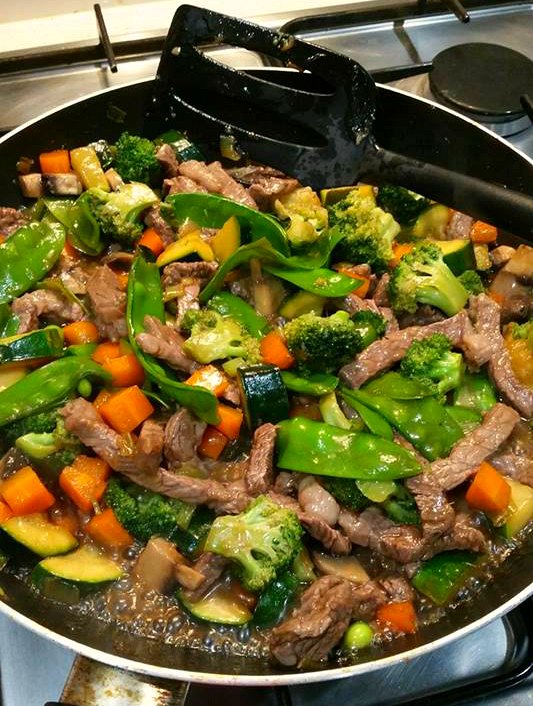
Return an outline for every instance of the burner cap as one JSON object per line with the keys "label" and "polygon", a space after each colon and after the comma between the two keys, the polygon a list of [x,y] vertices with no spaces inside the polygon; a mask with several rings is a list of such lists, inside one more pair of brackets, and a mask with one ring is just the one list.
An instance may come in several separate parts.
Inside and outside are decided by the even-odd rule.
{"label": "burner cap", "polygon": [[503,122],[513,120],[524,115],[524,111],[520,103],[520,95],[527,93],[533,96],[533,61],[518,52],[506,47],[485,43],[468,43],[451,47],[437,54],[433,61],[433,69],[429,75],[431,88],[437,99],[457,110],[470,114],[480,120],[488,122]]}

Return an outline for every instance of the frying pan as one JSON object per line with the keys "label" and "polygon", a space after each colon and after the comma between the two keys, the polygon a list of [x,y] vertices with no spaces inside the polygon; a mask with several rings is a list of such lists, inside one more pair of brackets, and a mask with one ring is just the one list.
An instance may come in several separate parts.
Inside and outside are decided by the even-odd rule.
{"label": "frying pan", "polygon": [[[229,685],[267,686],[303,683],[353,676],[410,660],[476,629],[517,606],[533,593],[532,532],[524,544],[508,558],[495,577],[479,596],[461,604],[434,624],[422,626],[418,633],[395,640],[377,653],[362,655],[354,665],[340,667],[334,663],[326,663],[307,671],[295,671],[251,658],[234,657],[185,648],[178,648],[131,634],[115,626],[106,624],[91,615],[80,615],[36,595],[21,581],[6,572],[0,573],[0,585],[6,594],[0,601],[0,611],[39,634],[96,661],[152,677]],[[533,185],[533,161],[493,134],[449,110],[391,88],[379,86],[375,129],[376,137],[385,148],[425,160],[481,178],[494,175],[509,188],[527,193]],[[21,205],[21,197],[16,181],[16,163],[21,155],[36,156],[40,151],[64,147],[71,148],[101,138],[114,141],[124,129],[136,134],[142,131],[144,108],[152,89],[152,81],[145,81],[97,93],[59,108],[21,127],[0,139],[0,200],[3,205]],[[260,74],[269,81],[273,76],[271,68]]]}

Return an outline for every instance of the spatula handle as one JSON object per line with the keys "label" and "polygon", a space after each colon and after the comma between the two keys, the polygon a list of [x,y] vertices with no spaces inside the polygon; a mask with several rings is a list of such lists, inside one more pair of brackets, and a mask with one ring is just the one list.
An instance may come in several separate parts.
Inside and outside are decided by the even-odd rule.
{"label": "spatula handle", "polygon": [[447,170],[447,169],[415,160],[380,148],[374,148],[372,152],[365,161],[364,170],[360,175],[361,180],[367,180],[373,183],[392,183],[403,186],[434,200],[524,238],[533,241],[533,182],[531,186],[531,195],[513,191],[479,179]]}

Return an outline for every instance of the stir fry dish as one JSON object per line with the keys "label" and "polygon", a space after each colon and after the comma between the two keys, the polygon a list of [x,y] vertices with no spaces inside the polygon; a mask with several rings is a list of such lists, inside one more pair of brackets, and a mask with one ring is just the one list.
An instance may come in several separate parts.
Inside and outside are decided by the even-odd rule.
{"label": "stir fry dish", "polygon": [[326,659],[350,660],[398,636],[410,634],[475,593],[525,537],[533,518],[533,247],[500,245],[497,229],[397,186],[360,184],[317,192],[267,165],[206,163],[197,147],[179,132],[170,132],[153,141],[124,132],[115,144],[97,143],[20,158],[18,176],[26,208],[0,208],[0,491],[0,567],[22,577],[44,601],[61,602],[155,639],[202,649],[233,649],[289,667],[306,667]]}

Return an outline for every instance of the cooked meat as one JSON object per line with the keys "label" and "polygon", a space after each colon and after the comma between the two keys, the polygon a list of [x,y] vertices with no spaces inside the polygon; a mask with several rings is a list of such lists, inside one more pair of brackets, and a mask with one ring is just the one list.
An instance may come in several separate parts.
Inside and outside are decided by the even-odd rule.
{"label": "cooked meat", "polygon": [[240,482],[224,483],[211,479],[197,478],[178,474],[160,469],[158,475],[151,477],[131,477],[134,481],[156,492],[194,504],[203,504],[222,514],[237,514],[245,510],[251,499]]}
{"label": "cooked meat", "polygon": [[324,488],[319,484],[313,476],[306,476],[300,483],[298,487],[298,500],[300,505],[305,513],[311,514],[324,520],[329,526],[333,527],[337,522],[340,508],[334,497]]}
{"label": "cooked meat", "polygon": [[198,183],[188,177],[182,176],[176,176],[171,179],[165,179],[163,183],[163,191],[168,195],[179,193],[207,193],[207,189],[206,189]]}
{"label": "cooked meat", "polygon": [[253,198],[248,194],[247,190],[227,173],[218,161],[213,162],[207,165],[203,162],[195,160],[189,160],[179,164],[179,171],[180,175],[187,177],[198,183],[211,193],[218,193],[226,197],[253,208],[258,208]]}
{"label": "cooked meat", "polygon": [[273,489],[274,493],[291,496],[297,493],[299,483],[301,480],[301,474],[297,473],[293,473],[285,471],[280,471],[275,480]]}
{"label": "cooked meat", "polygon": [[528,424],[524,422],[519,422],[513,431],[507,442],[489,459],[490,463],[505,475],[517,481],[533,487],[533,429],[529,428]]}
{"label": "cooked meat", "polygon": [[[487,542],[483,533],[480,528],[476,526],[475,518],[472,514],[466,513],[458,513],[456,517],[455,522],[450,534],[442,537],[432,551],[431,556],[440,552],[454,549],[467,550],[481,553],[486,551],[487,547]],[[431,557],[427,550],[423,557],[425,560]]]}
{"label": "cooked meat", "polygon": [[392,309],[391,308],[382,306],[383,307],[379,307],[379,312],[385,319],[387,323],[386,331],[386,335],[388,335],[399,330],[400,326]]}
{"label": "cooked meat", "polygon": [[332,576],[323,576],[317,580],[302,594],[299,605],[291,614],[289,618],[273,629],[270,640],[270,650],[276,660],[286,666],[299,666],[323,659],[340,640],[349,624],[354,604],[352,583],[346,579]]}
{"label": "cooked meat", "polygon": [[276,427],[270,423],[266,423],[257,428],[254,433],[251,451],[248,465],[245,477],[245,483],[248,493],[254,497],[265,492],[272,485],[273,479],[273,461],[276,437]]}
{"label": "cooked meat", "polygon": [[481,462],[493,454],[509,437],[520,418],[517,412],[504,404],[498,403],[486,414],[481,424],[463,438],[456,444],[447,458],[440,459],[432,463],[427,473],[427,478],[443,490],[451,490],[465,481],[474,473]]}
{"label": "cooked meat", "polygon": [[202,582],[196,589],[187,591],[187,598],[193,602],[200,600],[218,580],[229,564],[229,560],[224,557],[205,551],[193,565],[193,569],[199,573],[203,578]]}
{"label": "cooked meat", "polygon": [[20,211],[14,208],[6,207],[0,207],[0,234],[6,237],[13,233],[22,226],[30,222],[30,218]]}
{"label": "cooked meat", "polygon": [[132,253],[119,250],[114,250],[101,258],[101,263],[108,265],[113,265],[124,268],[129,270],[133,262],[134,258],[134,254]]}
{"label": "cooked meat", "polygon": [[349,295],[341,299],[337,299],[333,300],[334,305],[352,315],[360,311],[370,311],[379,315],[381,311],[373,299],[363,299],[355,295]]}
{"label": "cooked meat", "polygon": [[200,280],[202,285],[206,283],[216,272],[218,265],[214,262],[175,262],[169,265],[164,268],[162,282],[165,289],[182,283],[185,279],[192,278]]}
{"label": "cooked meat", "polygon": [[464,310],[454,316],[443,321],[425,326],[415,326],[388,334],[383,338],[374,342],[357,356],[354,361],[344,366],[340,371],[340,376],[344,383],[353,388],[358,388],[367,381],[400,361],[413,341],[422,340],[435,333],[442,333],[449,337],[455,347],[461,343],[466,329],[470,324],[467,314]]}
{"label": "cooked meat", "polygon": [[163,169],[166,176],[171,178],[176,176],[178,174],[179,164],[173,148],[168,143],[163,143],[157,150],[155,155],[157,160]]}
{"label": "cooked meat", "polygon": [[164,431],[162,425],[148,418],[143,424],[141,428],[136,446],[136,450],[137,462],[141,464],[147,471],[155,473],[161,462],[164,439]]}
{"label": "cooked meat", "polygon": [[161,238],[166,247],[176,240],[176,233],[172,227],[161,214],[161,208],[160,203],[149,208],[144,215],[144,223],[155,230]]}
{"label": "cooked meat", "polygon": [[164,455],[170,467],[178,466],[185,462],[193,460],[196,456],[196,449],[201,440],[207,424],[194,418],[192,414],[186,409],[182,409],[173,415],[166,424],[164,432]]}
{"label": "cooked meat", "polygon": [[116,341],[127,336],[127,327],[125,318],[126,304],[126,293],[121,289],[118,277],[106,264],[96,268],[90,276],[87,282],[87,292],[94,314],[94,321],[102,338],[107,338]]}
{"label": "cooked meat", "polygon": [[174,545],[162,537],[153,537],[148,542],[137,558],[132,573],[135,578],[143,583],[147,590],[152,590],[162,594],[169,593],[176,583],[176,568],[184,561]]}
{"label": "cooked meat", "polygon": [[388,293],[388,289],[390,278],[390,274],[384,273],[381,277],[377,282],[372,297],[377,305],[381,307],[390,307],[390,303]]}
{"label": "cooked meat", "polygon": [[76,302],[69,301],[53,290],[39,289],[23,295],[13,301],[11,307],[13,314],[17,316],[19,320],[18,334],[22,334],[39,328],[39,318],[44,317],[53,322],[61,324],[67,322],[81,321],[84,317],[84,312],[80,305]]}
{"label": "cooked meat", "polygon": [[82,184],[75,173],[56,173],[52,174],[42,174],[42,180],[44,191],[50,194],[60,196],[76,196],[81,194],[83,189]]}
{"label": "cooked meat", "polygon": [[412,600],[414,593],[409,583],[403,577],[397,576],[392,576],[377,580],[370,580],[363,584],[352,587],[352,599],[354,603],[352,610],[352,620],[371,620],[374,618],[377,608],[389,602],[400,602]]}
{"label": "cooked meat", "polygon": [[414,597],[415,593],[410,583],[406,579],[401,576],[391,576],[379,580],[379,583],[383,588],[387,596],[387,601],[392,602],[402,602],[412,600]]}
{"label": "cooked meat", "polygon": [[220,397],[235,406],[242,406],[241,394],[238,385],[235,383],[230,381],[228,385]]}
{"label": "cooked meat", "polygon": [[165,362],[170,366],[175,369],[186,373],[190,373],[197,367],[197,363],[191,359],[184,353],[182,348],[184,340],[181,336],[174,328],[163,323],[153,316],[146,316],[144,320],[144,332],[136,335],[136,341],[141,349],[146,353],[155,357]]}
{"label": "cooked meat", "polygon": [[271,167],[259,165],[253,165],[246,167],[241,167],[228,170],[229,174],[240,183],[249,187],[248,192],[257,204],[261,210],[270,210],[274,200],[295,190],[300,184],[296,179],[287,176],[282,172]]}
{"label": "cooked meat", "polygon": [[456,239],[470,239],[470,233],[474,220],[472,217],[454,210],[445,230],[445,237],[447,240]]}
{"label": "cooked meat", "polygon": [[446,317],[441,311],[428,305],[419,305],[414,313],[404,312],[398,316],[398,321],[400,329],[408,328],[414,326],[426,326],[438,322],[443,321]]}
{"label": "cooked meat", "polygon": [[446,534],[454,524],[455,514],[453,508],[448,501],[444,493],[439,486],[432,482],[431,478],[425,472],[417,476],[411,478],[406,481],[407,488],[413,493],[420,515],[422,523],[422,533],[425,539],[430,539]]}
{"label": "cooked meat", "polygon": [[512,246],[502,245],[495,248],[490,252],[490,256],[494,267],[498,268],[504,265],[512,258],[516,251]]}

